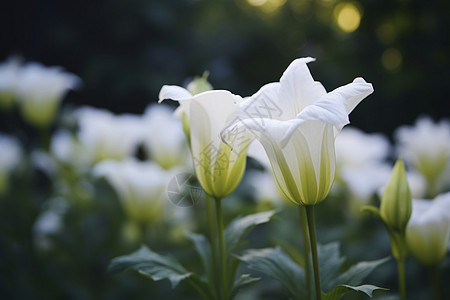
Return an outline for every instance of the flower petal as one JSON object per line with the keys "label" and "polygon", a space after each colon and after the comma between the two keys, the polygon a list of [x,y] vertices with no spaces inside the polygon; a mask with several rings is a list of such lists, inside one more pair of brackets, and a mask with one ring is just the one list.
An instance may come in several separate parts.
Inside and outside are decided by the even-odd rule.
{"label": "flower petal", "polygon": [[192,94],[186,89],[182,87],[174,85],[164,85],[161,89],[159,95],[159,103],[167,99],[175,100],[175,101],[188,99],[192,98]]}
{"label": "flower petal", "polygon": [[308,105],[312,104],[326,94],[326,90],[321,83],[314,80],[306,64],[315,60],[316,59],[309,57],[294,60],[288,67],[283,74],[280,80],[281,87],[279,93],[280,102],[288,102],[295,107],[292,112],[295,116]]}

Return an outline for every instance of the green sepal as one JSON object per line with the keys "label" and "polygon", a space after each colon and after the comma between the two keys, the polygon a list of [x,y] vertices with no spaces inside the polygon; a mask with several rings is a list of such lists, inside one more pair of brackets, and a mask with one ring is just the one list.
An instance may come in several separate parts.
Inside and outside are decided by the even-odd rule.
{"label": "green sepal", "polygon": [[372,214],[376,219],[382,220],[381,217],[379,208],[376,207],[372,205],[365,205],[361,208],[361,212],[368,212]]}

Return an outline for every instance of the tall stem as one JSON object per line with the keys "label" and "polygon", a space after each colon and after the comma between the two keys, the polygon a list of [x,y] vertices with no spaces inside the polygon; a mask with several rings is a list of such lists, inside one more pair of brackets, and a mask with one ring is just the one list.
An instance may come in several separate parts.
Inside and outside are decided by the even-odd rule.
{"label": "tall stem", "polygon": [[438,300],[441,299],[439,271],[439,266],[437,265],[430,267],[429,273],[431,288],[432,286],[432,292],[433,298],[434,300]]}
{"label": "tall stem", "polygon": [[211,197],[205,193],[206,197],[206,206],[207,210],[209,234],[211,247],[211,255],[213,263],[212,267],[214,272],[211,275],[213,282],[210,284],[213,284],[216,291],[217,297],[221,298],[220,297],[219,282],[219,269],[217,257],[217,245],[216,230],[216,226],[214,210]]}
{"label": "tall stem", "polygon": [[224,236],[224,232],[222,212],[221,203],[221,199],[216,199],[216,211],[217,227],[217,231],[219,239],[219,248],[221,264],[222,285],[222,289],[223,299],[228,299],[228,290],[227,275],[226,252]]}
{"label": "tall stem", "polygon": [[321,300],[321,293],[320,276],[318,258],[315,225],[314,206],[310,205],[306,205],[305,208],[307,217],[309,233],[311,247],[311,251],[313,264],[314,277],[315,287],[316,300]]}
{"label": "tall stem", "polygon": [[399,258],[397,259],[398,271],[398,280],[400,295],[400,299],[402,300],[406,300],[406,289],[405,270],[405,259],[403,258]]}
{"label": "tall stem", "polygon": [[306,210],[305,206],[301,205],[299,206],[300,210],[300,216],[302,235],[303,240],[304,256],[304,265],[306,277],[306,283],[307,299],[310,300],[311,298],[311,263],[310,259],[311,253],[311,248],[309,235],[308,228],[308,222],[307,217]]}

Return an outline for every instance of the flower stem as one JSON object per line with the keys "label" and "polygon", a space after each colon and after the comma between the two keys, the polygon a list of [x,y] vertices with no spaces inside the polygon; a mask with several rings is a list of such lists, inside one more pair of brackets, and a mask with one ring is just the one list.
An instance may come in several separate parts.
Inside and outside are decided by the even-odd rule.
{"label": "flower stem", "polygon": [[321,293],[320,276],[318,258],[315,225],[314,206],[310,205],[306,205],[305,207],[308,224],[309,234],[310,240],[311,250],[313,265],[314,276],[315,288],[316,300],[321,300]]}
{"label": "flower stem", "polygon": [[300,210],[300,215],[302,235],[303,239],[304,257],[304,265],[306,277],[306,283],[307,299],[310,300],[311,298],[311,263],[310,265],[311,248],[309,235],[308,228],[308,224],[306,210],[305,206],[300,205],[302,206],[299,206]]}
{"label": "flower stem", "polygon": [[222,213],[221,203],[221,199],[216,199],[216,211],[217,227],[217,231],[219,239],[219,248],[221,264],[222,287],[222,291],[223,299],[228,299],[228,292],[227,275],[226,252],[224,236],[223,218]]}
{"label": "flower stem", "polygon": [[398,280],[400,295],[400,299],[402,300],[406,300],[406,289],[405,270],[405,259],[403,258],[397,258],[398,272]]}
{"label": "flower stem", "polygon": [[439,266],[437,265],[430,267],[429,272],[430,282],[432,289],[433,298],[434,300],[438,300],[441,299],[439,271]]}
{"label": "flower stem", "polygon": [[220,298],[219,281],[218,271],[219,269],[218,265],[219,263],[217,259],[217,249],[216,228],[216,224],[214,221],[215,217],[214,214],[214,210],[211,197],[205,193],[208,222],[209,233],[211,248],[211,255],[213,263],[212,267],[213,269],[213,274],[211,274],[212,279],[211,285],[213,285],[213,289],[216,290],[217,297]]}

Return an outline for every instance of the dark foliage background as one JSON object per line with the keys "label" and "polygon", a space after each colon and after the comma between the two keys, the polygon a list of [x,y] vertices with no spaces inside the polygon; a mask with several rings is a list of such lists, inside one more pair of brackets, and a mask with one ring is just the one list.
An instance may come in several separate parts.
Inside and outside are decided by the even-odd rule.
{"label": "dark foliage background", "polygon": [[[65,101],[107,108],[115,112],[129,112],[140,113],[149,102],[155,101],[162,84],[182,84],[189,78],[209,69],[213,87],[227,89],[244,96],[253,94],[263,84],[278,80],[282,72],[293,59],[304,56],[315,56],[318,61],[310,65],[313,75],[330,90],[361,76],[374,85],[375,92],[352,116],[353,124],[367,131],[381,131],[389,134],[400,125],[413,122],[419,115],[426,114],[438,119],[448,116],[450,106],[446,86],[450,80],[449,2],[444,0],[427,1],[413,0],[366,0],[355,2],[360,8],[362,19],[359,28],[351,33],[344,33],[337,28],[333,12],[334,7],[342,1],[310,0],[289,0],[276,10],[269,13],[242,0],[229,1],[175,0],[162,1],[154,0],[42,1],[19,0],[3,2],[0,12],[1,44],[0,59],[5,60],[11,53],[20,55],[27,61],[39,61],[46,65],[59,65],[80,76],[84,83],[82,90],[71,94]],[[383,55],[390,49],[401,55],[401,64],[391,71],[382,65]]]}

